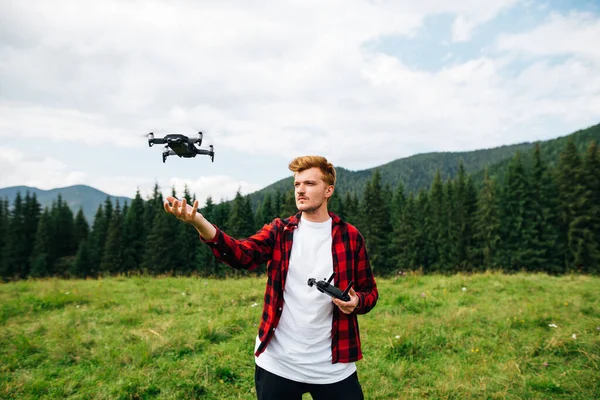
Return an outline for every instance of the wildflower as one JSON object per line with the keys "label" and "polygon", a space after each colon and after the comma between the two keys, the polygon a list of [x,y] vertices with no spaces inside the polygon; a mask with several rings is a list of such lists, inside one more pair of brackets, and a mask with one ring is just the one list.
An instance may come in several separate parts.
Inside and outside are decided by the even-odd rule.
{"label": "wildflower", "polygon": [[557,325],[553,323],[548,325],[550,326],[548,327],[557,328]]}
{"label": "wildflower", "polygon": [[564,305],[567,306],[570,304],[567,302],[565,302]]}
{"label": "wildflower", "polygon": [[400,335],[396,335],[395,338],[398,339],[400,338]]}
{"label": "wildflower", "polygon": [[549,366],[548,362],[544,362],[542,365],[545,367],[548,367]]}
{"label": "wildflower", "polygon": [[466,287],[463,287],[462,290],[464,292],[467,290]]}
{"label": "wildflower", "polygon": [[76,305],[76,308],[80,308],[80,305]]}
{"label": "wildflower", "polygon": [[259,305],[255,302],[255,303],[252,304],[251,307],[255,307]]}
{"label": "wildflower", "polygon": [[421,297],[424,297],[422,298],[426,297],[426,294],[425,293],[421,293]]}
{"label": "wildflower", "polygon": [[184,292],[182,292],[182,296],[186,296],[186,293]]}
{"label": "wildflower", "polygon": [[600,332],[600,326],[595,329],[598,330],[599,330]]}
{"label": "wildflower", "polygon": [[573,334],[572,337],[573,339],[577,339],[576,334]]}

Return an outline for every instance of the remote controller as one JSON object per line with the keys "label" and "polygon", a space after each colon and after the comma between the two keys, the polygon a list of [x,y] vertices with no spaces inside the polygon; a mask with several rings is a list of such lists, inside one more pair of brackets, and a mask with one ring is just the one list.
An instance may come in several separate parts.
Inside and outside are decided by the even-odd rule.
{"label": "remote controller", "polygon": [[343,291],[331,284],[330,284],[334,277],[335,271],[327,281],[323,280],[317,282],[315,278],[310,278],[307,283],[311,287],[316,284],[317,289],[321,292],[346,302],[351,299],[348,293],[353,284],[352,280],[344,291]]}

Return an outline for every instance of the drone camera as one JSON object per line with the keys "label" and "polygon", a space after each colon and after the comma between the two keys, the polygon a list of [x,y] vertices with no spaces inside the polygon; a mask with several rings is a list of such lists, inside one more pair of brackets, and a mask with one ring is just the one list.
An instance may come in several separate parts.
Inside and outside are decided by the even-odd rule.
{"label": "drone camera", "polygon": [[154,136],[153,132],[150,132],[148,135],[148,141],[149,147],[152,147],[154,143]]}

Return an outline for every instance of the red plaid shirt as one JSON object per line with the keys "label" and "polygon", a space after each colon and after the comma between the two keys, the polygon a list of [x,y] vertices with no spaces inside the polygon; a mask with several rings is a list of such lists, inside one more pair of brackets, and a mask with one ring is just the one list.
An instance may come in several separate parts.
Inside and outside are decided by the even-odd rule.
{"label": "red plaid shirt", "polygon": [[[267,261],[267,279],[262,318],[258,334],[261,343],[255,352],[256,357],[263,352],[271,339],[280,319],[284,303],[283,295],[292,247],[294,229],[297,228],[301,212],[286,219],[276,219],[249,238],[242,240],[234,239],[217,228],[216,236],[209,241],[200,238],[209,245],[217,259],[235,268],[252,270]],[[367,254],[363,237],[355,227],[341,220],[337,215],[329,212],[332,219],[332,252],[335,277],[334,283],[337,287],[346,288],[350,281],[354,281],[354,287],[359,299],[359,305],[355,313],[345,314],[335,306],[332,323],[332,362],[352,362],[362,359],[357,314],[365,314],[375,306],[378,298],[378,292]]]}

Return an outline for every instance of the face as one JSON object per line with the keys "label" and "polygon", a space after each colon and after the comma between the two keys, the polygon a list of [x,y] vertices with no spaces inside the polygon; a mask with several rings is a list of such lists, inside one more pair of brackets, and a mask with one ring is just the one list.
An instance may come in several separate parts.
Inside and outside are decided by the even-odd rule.
{"label": "face", "polygon": [[294,181],[296,204],[299,211],[313,213],[321,209],[326,211],[327,207],[327,200],[333,193],[334,186],[325,184],[322,178],[322,174],[319,168],[314,167],[295,174]]}

